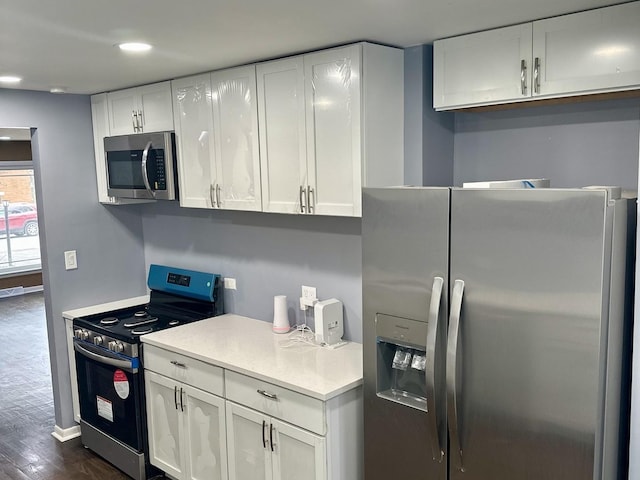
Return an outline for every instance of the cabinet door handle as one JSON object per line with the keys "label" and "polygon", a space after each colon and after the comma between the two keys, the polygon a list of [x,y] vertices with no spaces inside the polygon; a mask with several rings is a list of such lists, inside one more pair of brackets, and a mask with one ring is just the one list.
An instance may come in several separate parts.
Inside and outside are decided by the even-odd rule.
{"label": "cabinet door handle", "polygon": [[541,62],[539,57],[536,57],[534,61],[534,71],[533,75],[534,79],[533,85],[534,83],[534,93],[539,95],[540,91],[540,72]]}
{"label": "cabinet door handle", "polygon": [[315,197],[313,187],[312,189],[309,185],[307,188],[307,207],[308,213],[313,213],[314,209]]}
{"label": "cabinet door handle", "polygon": [[220,195],[221,186],[218,184],[216,184],[216,194],[217,204],[218,208],[221,208],[221,204]]}
{"label": "cabinet door handle", "polygon": [[136,132],[138,131],[137,118],[137,114],[135,110],[132,110],[132,125],[135,133]]}
{"label": "cabinet door handle", "polygon": [[263,448],[266,448],[266,437],[265,432],[266,422],[267,421],[263,420],[262,425],[262,438]]}
{"label": "cabinet door handle", "polygon": [[142,133],[143,129],[144,122],[143,118],[143,114],[142,110],[138,110],[139,129]]}
{"label": "cabinet door handle", "polygon": [[215,208],[217,207],[214,192],[214,186],[212,183],[210,186],[210,198],[212,207]]}
{"label": "cabinet door handle", "polygon": [[180,408],[182,412],[184,412],[184,408],[183,393],[183,389],[181,386],[180,391]]}
{"label": "cabinet door handle", "polygon": [[273,424],[270,424],[270,434],[269,432],[270,447],[272,452],[274,451],[274,447],[273,434],[274,429]]}
{"label": "cabinet door handle", "polygon": [[527,93],[526,74],[527,73],[526,60],[522,59],[524,60],[521,60],[521,94],[526,97]]}
{"label": "cabinet door handle", "polygon": [[299,188],[299,196],[301,213],[305,213],[305,188],[301,185]]}
{"label": "cabinet door handle", "polygon": [[261,389],[258,389],[257,392],[258,393],[263,396],[273,400],[277,400],[277,394],[271,393]]}
{"label": "cabinet door handle", "polygon": [[188,367],[183,363],[181,363],[177,361],[173,360],[171,360],[170,363],[175,366],[181,368],[185,369]]}
{"label": "cabinet door handle", "polygon": [[178,409],[177,392],[177,386],[174,386],[174,401],[176,410]]}

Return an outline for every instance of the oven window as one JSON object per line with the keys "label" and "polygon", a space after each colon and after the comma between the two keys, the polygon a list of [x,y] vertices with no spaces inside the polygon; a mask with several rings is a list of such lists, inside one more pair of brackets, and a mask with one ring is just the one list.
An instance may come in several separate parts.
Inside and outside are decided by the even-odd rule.
{"label": "oven window", "polygon": [[76,359],[81,419],[105,433],[121,441],[139,452],[143,450],[142,426],[144,421],[144,415],[142,391],[143,386],[141,370],[134,374],[112,366],[103,364],[88,358],[76,352]]}

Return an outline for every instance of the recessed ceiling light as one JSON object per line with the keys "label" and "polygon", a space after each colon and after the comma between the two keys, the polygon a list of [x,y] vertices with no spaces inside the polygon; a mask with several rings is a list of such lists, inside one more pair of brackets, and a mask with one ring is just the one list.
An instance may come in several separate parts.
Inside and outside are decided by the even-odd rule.
{"label": "recessed ceiling light", "polygon": [[64,87],[53,87],[50,89],[50,93],[57,94],[62,94],[66,93],[67,89]]}
{"label": "recessed ceiling light", "polygon": [[5,76],[0,76],[0,82],[12,84],[13,83],[19,83],[22,79],[21,77],[15,76],[7,75]]}
{"label": "recessed ceiling light", "polygon": [[137,52],[135,53],[145,52],[149,51],[152,47],[151,45],[146,43],[132,42],[122,43],[117,46],[122,50],[128,52]]}
{"label": "recessed ceiling light", "polygon": [[7,141],[11,140],[11,137],[9,136],[0,136],[0,141]]}

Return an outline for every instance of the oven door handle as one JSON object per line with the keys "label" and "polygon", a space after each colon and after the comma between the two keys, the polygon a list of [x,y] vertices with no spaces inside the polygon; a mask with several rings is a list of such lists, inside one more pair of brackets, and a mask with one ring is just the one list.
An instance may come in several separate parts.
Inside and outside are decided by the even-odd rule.
{"label": "oven door handle", "polygon": [[80,354],[84,356],[100,363],[116,367],[121,369],[130,373],[137,373],[137,368],[132,368],[131,361],[118,359],[107,357],[91,351],[82,346],[76,342],[74,342],[74,350]]}

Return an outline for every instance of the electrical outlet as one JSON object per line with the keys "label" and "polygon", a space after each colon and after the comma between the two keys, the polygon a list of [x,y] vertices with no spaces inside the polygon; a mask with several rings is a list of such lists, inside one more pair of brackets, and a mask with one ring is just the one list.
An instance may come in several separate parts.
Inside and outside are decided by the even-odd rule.
{"label": "electrical outlet", "polygon": [[65,251],[64,253],[65,265],[65,269],[68,270],[76,269],[78,268],[77,259],[77,255],[76,250],[72,250],[70,251]]}
{"label": "electrical outlet", "polygon": [[304,286],[303,284],[302,289],[302,298],[305,299],[310,299],[308,300],[316,299],[316,287]]}
{"label": "electrical outlet", "polygon": [[236,279],[234,278],[224,278],[224,288],[226,289],[235,290],[237,289],[236,284]]}

